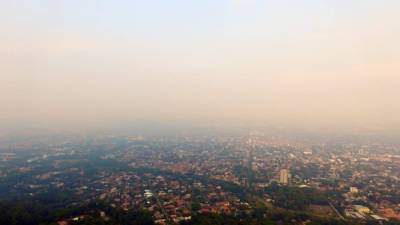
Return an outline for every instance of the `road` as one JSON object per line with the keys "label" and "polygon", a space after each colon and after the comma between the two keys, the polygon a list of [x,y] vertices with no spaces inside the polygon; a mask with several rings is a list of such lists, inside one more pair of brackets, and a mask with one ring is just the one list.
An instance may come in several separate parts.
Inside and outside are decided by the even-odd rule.
{"label": "road", "polygon": [[168,224],[172,224],[172,220],[169,215],[166,211],[162,203],[157,195],[158,194],[154,194],[156,193],[152,191],[153,193],[154,198],[156,199],[157,203],[159,206],[160,207],[165,219],[166,219],[166,223]]}
{"label": "road", "polygon": [[333,211],[334,209],[334,211],[340,219],[346,221],[346,220],[340,213],[333,205],[329,200],[328,202],[329,204],[332,209]]}

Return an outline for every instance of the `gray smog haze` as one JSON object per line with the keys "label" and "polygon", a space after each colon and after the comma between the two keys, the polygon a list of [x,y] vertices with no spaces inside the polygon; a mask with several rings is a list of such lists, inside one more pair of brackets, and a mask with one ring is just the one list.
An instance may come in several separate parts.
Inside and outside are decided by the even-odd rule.
{"label": "gray smog haze", "polygon": [[380,131],[398,130],[400,123],[400,1],[348,1],[267,1],[227,1],[49,1],[18,1],[6,0],[0,2],[0,103],[0,128],[4,130],[29,126],[57,129],[82,129],[112,126],[147,121],[212,125],[271,125],[275,126],[334,129],[339,127],[372,129]]}

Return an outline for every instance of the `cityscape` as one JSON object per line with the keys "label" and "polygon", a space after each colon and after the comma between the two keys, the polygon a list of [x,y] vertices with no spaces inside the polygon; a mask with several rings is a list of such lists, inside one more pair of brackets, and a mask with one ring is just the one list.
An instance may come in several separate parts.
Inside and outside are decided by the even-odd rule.
{"label": "cityscape", "polygon": [[292,138],[281,136],[266,136],[257,131],[249,134],[221,135],[178,135],[174,136],[116,135],[101,135],[89,137],[63,137],[49,143],[48,139],[32,138],[28,141],[8,142],[1,144],[0,199],[28,200],[53,207],[72,210],[52,221],[62,225],[71,224],[93,219],[111,223],[116,221],[112,209],[130,213],[142,209],[153,224],[194,224],[202,220],[217,224],[228,224],[226,220],[222,223],[217,218],[205,219],[208,215],[223,215],[233,219],[238,224],[397,224],[400,220],[400,146],[374,141],[319,140]]}
{"label": "cityscape", "polygon": [[400,0],[94,0],[0,0],[0,225],[400,225]]}

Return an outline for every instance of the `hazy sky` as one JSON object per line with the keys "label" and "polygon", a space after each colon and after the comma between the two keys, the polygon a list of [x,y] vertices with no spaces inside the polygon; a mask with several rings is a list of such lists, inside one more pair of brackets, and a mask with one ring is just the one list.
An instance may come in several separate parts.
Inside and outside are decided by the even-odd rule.
{"label": "hazy sky", "polygon": [[269,124],[289,126],[354,127],[359,126],[380,129],[400,128],[400,1],[396,0],[215,0],[110,1],[92,0],[1,0],[0,8],[0,128],[29,125],[48,127],[92,127],[137,121],[152,121],[209,124]]}

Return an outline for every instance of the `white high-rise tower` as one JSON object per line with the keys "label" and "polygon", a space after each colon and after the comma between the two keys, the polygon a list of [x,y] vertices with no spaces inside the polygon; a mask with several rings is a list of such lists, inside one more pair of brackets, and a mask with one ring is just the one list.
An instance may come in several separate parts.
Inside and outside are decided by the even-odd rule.
{"label": "white high-rise tower", "polygon": [[280,183],[283,184],[288,184],[288,181],[289,173],[287,169],[281,169],[280,172]]}

